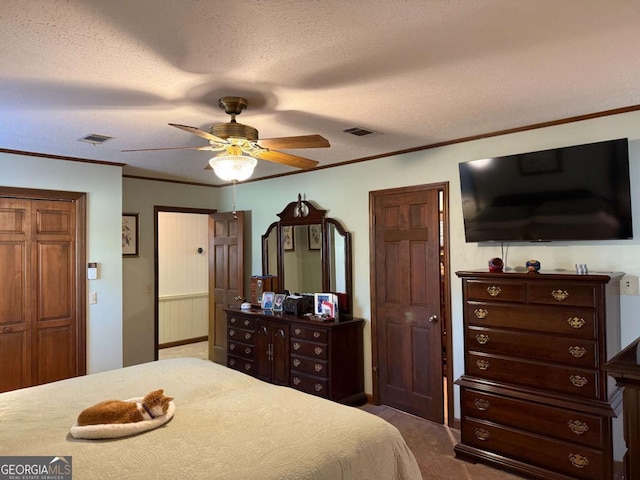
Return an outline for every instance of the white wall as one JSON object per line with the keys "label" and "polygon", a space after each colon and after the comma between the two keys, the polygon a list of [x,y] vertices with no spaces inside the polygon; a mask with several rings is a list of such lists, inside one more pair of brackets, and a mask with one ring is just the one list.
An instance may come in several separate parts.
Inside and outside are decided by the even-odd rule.
{"label": "white wall", "polygon": [[99,262],[99,279],[87,281],[87,292],[97,292],[98,304],[87,305],[87,374],[122,367],[122,260],[121,237],[122,194],[121,167],[41,158],[0,153],[0,186],[82,192],[87,192],[87,262]]}
{"label": "white wall", "polygon": [[[640,145],[640,111],[619,115],[474,141],[428,150],[291,176],[243,184],[237,186],[237,209],[251,210],[252,274],[261,274],[260,237],[288,202],[296,201],[298,192],[328,211],[328,215],[341,221],[353,236],[354,314],[366,318],[365,339],[365,387],[367,392],[372,393],[371,368],[369,257],[369,213],[368,196],[370,191],[446,181],[450,182],[450,210],[452,319],[454,378],[463,373],[463,347],[461,282],[453,273],[458,270],[487,268],[488,258],[502,256],[499,245],[466,244],[464,237],[458,169],[458,163],[470,160],[624,137],[629,138],[635,240],[511,245],[507,250],[508,267],[521,266],[530,258],[540,259],[543,270],[574,269],[574,263],[588,263],[590,271],[621,271],[640,276]],[[640,335],[640,323],[636,319],[636,312],[640,306],[640,297],[622,296],[622,342],[624,346]],[[231,209],[232,188],[222,188],[220,210]],[[459,416],[459,400],[456,392],[456,416]]]}
{"label": "white wall", "polygon": [[154,357],[154,238],[154,206],[165,206],[216,209],[218,204],[219,188],[128,178],[124,177],[122,182],[123,204],[124,212],[139,213],[140,223],[140,257],[123,258],[124,323],[123,330],[123,360],[125,366],[152,361]]}

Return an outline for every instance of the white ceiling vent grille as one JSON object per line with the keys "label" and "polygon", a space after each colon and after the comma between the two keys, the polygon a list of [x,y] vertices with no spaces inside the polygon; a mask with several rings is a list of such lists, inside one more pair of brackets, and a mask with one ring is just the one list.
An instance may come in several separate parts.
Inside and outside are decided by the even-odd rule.
{"label": "white ceiling vent grille", "polygon": [[357,136],[361,137],[370,136],[380,135],[382,133],[360,127],[356,126],[351,128],[343,130],[343,132]]}
{"label": "white ceiling vent grille", "polygon": [[113,138],[113,137],[103,135],[95,134],[90,134],[82,138],[78,141],[89,143],[96,145],[101,144]]}

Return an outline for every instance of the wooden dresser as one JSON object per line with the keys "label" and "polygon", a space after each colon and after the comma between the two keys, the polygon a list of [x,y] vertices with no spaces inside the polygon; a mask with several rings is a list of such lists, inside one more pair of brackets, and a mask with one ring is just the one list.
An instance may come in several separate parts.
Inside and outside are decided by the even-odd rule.
{"label": "wooden dresser", "polygon": [[456,457],[467,460],[478,460],[514,470],[532,478],[608,480],[615,478],[613,446],[613,418],[621,412],[621,392],[603,371],[603,363],[620,351],[620,311],[619,284],[622,273],[593,274],[498,273],[462,271],[456,273],[462,280],[464,308],[465,373],[457,382],[461,395],[461,441],[455,448]]}
{"label": "wooden dresser", "polygon": [[244,310],[229,308],[225,310],[227,317],[227,366],[268,382],[287,386],[331,400],[347,404],[358,405],[367,402],[364,390],[364,358],[363,335],[364,319],[347,317],[338,322],[321,322],[310,320],[305,317],[266,311],[259,309]]}

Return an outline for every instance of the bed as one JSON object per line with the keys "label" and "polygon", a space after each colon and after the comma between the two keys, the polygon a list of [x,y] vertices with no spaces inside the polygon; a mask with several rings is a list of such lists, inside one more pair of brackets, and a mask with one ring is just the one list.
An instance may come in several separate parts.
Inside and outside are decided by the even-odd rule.
{"label": "bed", "polygon": [[[130,479],[192,480],[196,479],[263,480],[309,479],[416,480],[422,478],[414,457],[397,429],[385,421],[358,408],[341,405],[289,388],[272,385],[206,360],[191,358],[181,358],[157,361],[0,394],[0,456],[72,456],[73,480]],[[69,432],[81,410],[102,400],[133,398],[162,387],[167,395],[175,397],[175,416],[163,426],[137,435],[111,440],[82,440],[73,438]]]}

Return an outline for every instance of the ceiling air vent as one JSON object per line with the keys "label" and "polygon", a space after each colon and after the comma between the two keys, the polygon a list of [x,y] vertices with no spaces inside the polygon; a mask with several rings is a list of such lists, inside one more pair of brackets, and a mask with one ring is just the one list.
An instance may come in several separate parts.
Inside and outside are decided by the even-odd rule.
{"label": "ceiling air vent", "polygon": [[356,126],[348,129],[343,130],[343,132],[357,136],[361,137],[379,135],[380,133],[375,131]]}
{"label": "ceiling air vent", "polygon": [[95,134],[90,134],[82,138],[78,141],[89,143],[96,145],[101,144],[113,138],[113,137],[103,135]]}

